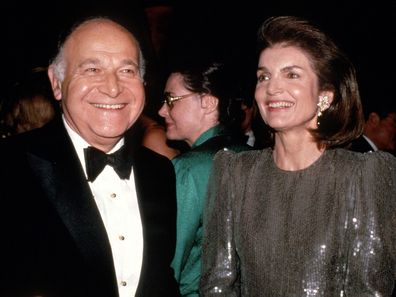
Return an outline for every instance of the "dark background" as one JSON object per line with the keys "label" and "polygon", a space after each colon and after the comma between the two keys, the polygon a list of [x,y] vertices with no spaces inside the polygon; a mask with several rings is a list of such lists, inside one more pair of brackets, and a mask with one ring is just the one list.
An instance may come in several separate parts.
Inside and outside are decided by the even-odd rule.
{"label": "dark background", "polygon": [[[7,100],[8,91],[16,83],[24,79],[34,68],[48,65],[50,59],[55,53],[58,36],[80,17],[99,13],[103,15],[121,15],[129,20],[138,33],[148,64],[148,88],[161,85],[159,77],[166,66],[177,60],[192,56],[201,58],[209,56],[229,60],[235,65],[235,74],[243,79],[254,75],[257,58],[255,52],[256,31],[259,25],[268,17],[274,15],[297,15],[310,18],[318,24],[335,39],[348,55],[356,67],[363,101],[387,100],[396,101],[394,87],[396,85],[395,66],[396,53],[394,44],[396,40],[396,1],[352,1],[284,1],[280,0],[264,1],[255,0],[263,3],[254,4],[249,1],[195,1],[191,0],[179,1],[123,1],[119,0],[107,1],[73,1],[60,0],[46,4],[40,1],[24,3],[19,1],[3,3],[1,8],[2,70],[2,92],[0,100]],[[171,7],[172,13],[164,32],[167,38],[159,55],[154,51],[151,42],[146,12],[147,8],[161,5]]]}

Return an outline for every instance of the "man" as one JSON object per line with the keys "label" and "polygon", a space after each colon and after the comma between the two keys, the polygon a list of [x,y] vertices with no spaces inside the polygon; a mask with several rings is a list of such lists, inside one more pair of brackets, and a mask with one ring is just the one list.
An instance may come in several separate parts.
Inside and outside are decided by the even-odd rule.
{"label": "man", "polygon": [[396,109],[388,104],[379,103],[374,107],[368,107],[368,114],[365,122],[363,135],[353,141],[350,147],[351,150],[361,152],[367,152],[381,150],[394,153],[396,149]]}
{"label": "man", "polygon": [[[134,138],[132,126],[142,112],[145,100],[143,81],[143,60],[138,42],[128,30],[115,21],[105,18],[93,18],[78,24],[65,39],[48,71],[55,98],[61,102],[63,117],[44,127],[10,139],[0,145],[1,153],[1,198],[2,212],[0,224],[3,238],[1,248],[0,296],[104,297],[149,296],[180,296],[170,265],[175,249],[176,216],[175,179],[173,166],[168,159],[140,146]],[[107,159],[109,164],[100,166],[98,161]],[[91,153],[96,153],[96,159],[91,159]]]}

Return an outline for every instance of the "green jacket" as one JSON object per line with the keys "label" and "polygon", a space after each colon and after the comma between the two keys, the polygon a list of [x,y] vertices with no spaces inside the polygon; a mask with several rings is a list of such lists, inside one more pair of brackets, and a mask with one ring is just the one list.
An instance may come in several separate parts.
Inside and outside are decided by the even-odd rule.
{"label": "green jacket", "polygon": [[175,168],[176,176],[177,202],[178,213],[177,214],[177,239],[175,256],[171,265],[175,272],[175,277],[179,284],[182,296],[199,296],[199,285],[201,270],[201,245],[203,233],[202,219],[207,187],[212,168],[213,159],[215,154],[220,150],[226,148],[235,151],[241,151],[250,149],[240,138],[236,139],[227,132],[221,124],[208,130],[201,135],[192,146],[190,150],[178,156],[172,160]]}

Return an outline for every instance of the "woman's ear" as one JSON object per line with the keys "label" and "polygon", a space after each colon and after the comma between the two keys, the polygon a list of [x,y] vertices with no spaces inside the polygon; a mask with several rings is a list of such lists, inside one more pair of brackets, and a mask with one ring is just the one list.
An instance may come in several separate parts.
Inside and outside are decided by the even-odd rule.
{"label": "woman's ear", "polygon": [[319,97],[326,97],[328,102],[331,104],[333,102],[334,96],[334,92],[332,91],[327,90],[325,91],[321,91],[319,95]]}
{"label": "woman's ear", "polygon": [[201,97],[201,107],[206,110],[204,111],[207,113],[212,113],[213,111],[217,111],[219,102],[218,98],[214,96],[209,94],[206,94]]}
{"label": "woman's ear", "polygon": [[61,89],[62,85],[61,86],[61,81],[56,78],[56,74],[55,76],[53,65],[48,68],[48,75],[52,88],[54,96],[56,100],[61,100],[62,98],[62,93]]}

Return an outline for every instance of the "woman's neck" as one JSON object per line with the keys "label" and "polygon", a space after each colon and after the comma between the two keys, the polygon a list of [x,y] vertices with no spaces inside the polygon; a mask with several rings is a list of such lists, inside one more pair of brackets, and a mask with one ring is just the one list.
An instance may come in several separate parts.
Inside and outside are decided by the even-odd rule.
{"label": "woman's neck", "polygon": [[308,167],[312,164],[323,154],[324,150],[319,148],[317,144],[309,133],[304,135],[282,134],[277,134],[275,137],[275,143],[273,155],[274,161],[278,168],[288,171],[295,171],[304,169]]}

